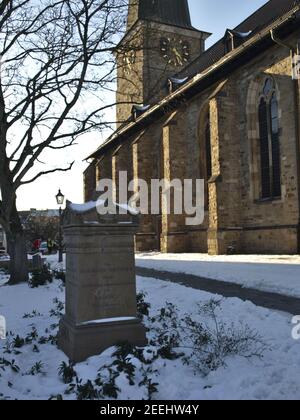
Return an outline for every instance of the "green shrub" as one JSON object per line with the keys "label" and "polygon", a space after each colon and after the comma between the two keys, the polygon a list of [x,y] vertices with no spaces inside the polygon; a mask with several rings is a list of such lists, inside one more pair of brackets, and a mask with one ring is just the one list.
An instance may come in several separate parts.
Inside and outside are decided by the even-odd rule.
{"label": "green shrub", "polygon": [[53,282],[53,277],[52,273],[47,266],[43,266],[40,270],[36,270],[32,271],[31,276],[29,280],[29,286],[32,288],[36,288],[40,286],[44,286],[48,284]]}
{"label": "green shrub", "polygon": [[146,295],[146,294],[142,292],[137,295],[137,314],[139,319],[143,320],[144,317],[149,317],[150,304],[145,301]]}
{"label": "green shrub", "polygon": [[76,376],[76,372],[74,369],[74,364],[70,362],[68,364],[64,362],[62,362],[59,368],[59,375],[62,379],[65,384],[70,384]]}
{"label": "green shrub", "polygon": [[66,282],[66,274],[64,270],[55,270],[54,273],[54,278],[58,280],[61,280],[63,283],[64,285]]}

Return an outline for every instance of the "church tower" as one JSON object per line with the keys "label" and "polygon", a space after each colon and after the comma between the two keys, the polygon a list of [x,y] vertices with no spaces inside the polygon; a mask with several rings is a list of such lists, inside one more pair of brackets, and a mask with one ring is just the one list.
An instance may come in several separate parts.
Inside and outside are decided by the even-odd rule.
{"label": "church tower", "polygon": [[127,31],[119,46],[118,58],[117,119],[119,125],[126,121],[131,115],[131,109],[134,104],[145,105],[151,105],[167,95],[167,79],[175,75],[203,52],[205,48],[205,41],[211,34],[196,29],[192,26],[188,4],[188,0],[129,0],[127,24]]}

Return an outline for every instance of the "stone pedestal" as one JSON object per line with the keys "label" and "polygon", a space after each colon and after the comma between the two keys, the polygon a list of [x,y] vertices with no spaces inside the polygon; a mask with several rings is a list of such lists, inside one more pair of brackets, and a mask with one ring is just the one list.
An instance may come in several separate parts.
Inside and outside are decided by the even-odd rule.
{"label": "stone pedestal", "polygon": [[66,313],[60,324],[59,341],[59,346],[73,362],[80,362],[92,356],[99,354],[110,347],[125,341],[141,346],[146,345],[146,330],[137,318],[135,266],[134,253],[134,236],[138,227],[138,222],[136,216],[127,215],[109,216],[99,216],[92,202],[90,208],[74,206],[68,204],[64,219],[64,231],[67,255],[66,290]]}

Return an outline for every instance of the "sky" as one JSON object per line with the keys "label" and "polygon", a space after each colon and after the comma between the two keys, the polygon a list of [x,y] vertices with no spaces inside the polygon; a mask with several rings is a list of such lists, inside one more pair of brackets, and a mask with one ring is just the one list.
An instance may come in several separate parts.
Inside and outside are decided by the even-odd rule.
{"label": "sky", "polygon": [[[83,160],[91,153],[105,140],[104,136],[98,133],[93,133],[85,136],[78,140],[78,145],[67,151],[59,151],[59,161],[64,160],[68,163],[75,160],[75,164],[71,172],[65,173],[59,173],[46,176],[37,181],[33,184],[22,187],[18,192],[18,209],[23,210],[33,208],[42,209],[57,208],[55,196],[60,188],[67,199],[75,203],[81,203],[83,200],[83,179],[82,174],[88,164]],[[213,34],[207,42],[207,47],[209,47],[224,35],[227,28],[234,28],[248,16],[268,1],[264,0],[189,0],[191,14],[193,25],[198,29],[209,32]],[[51,165],[55,165],[55,155],[51,155]]]}

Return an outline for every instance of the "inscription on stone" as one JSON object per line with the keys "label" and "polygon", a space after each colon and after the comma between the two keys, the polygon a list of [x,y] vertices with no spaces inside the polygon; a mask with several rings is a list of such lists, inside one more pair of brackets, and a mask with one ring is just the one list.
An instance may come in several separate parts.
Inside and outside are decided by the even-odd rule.
{"label": "inscription on stone", "polygon": [[89,211],[82,210],[68,202],[66,213],[64,229],[67,257],[66,288],[66,314],[60,323],[59,346],[73,362],[80,362],[89,357],[100,353],[104,350],[121,342],[127,341],[133,344],[142,345],[146,344],[146,334],[145,329],[137,318],[136,299],[136,287],[134,253],[134,236],[138,227],[138,221],[136,216],[132,216],[131,221],[123,222],[122,215],[112,221],[110,217],[106,220],[102,217],[99,223],[94,222],[98,219],[95,203],[91,205]]}

